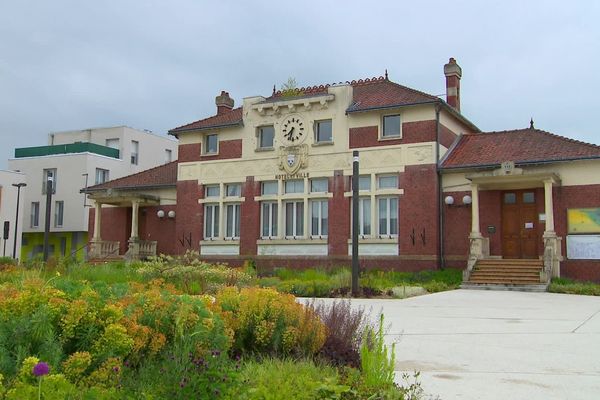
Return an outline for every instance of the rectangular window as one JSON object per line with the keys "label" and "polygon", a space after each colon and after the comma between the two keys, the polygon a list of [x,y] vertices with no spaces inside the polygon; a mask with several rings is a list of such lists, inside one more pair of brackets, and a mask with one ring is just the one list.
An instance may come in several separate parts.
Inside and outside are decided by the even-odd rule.
{"label": "rectangular window", "polygon": [[226,187],[226,196],[231,197],[237,197],[241,196],[241,184],[237,183],[235,184],[227,184]]}
{"label": "rectangular window", "polygon": [[371,176],[369,175],[362,175],[360,176],[359,177],[359,191],[367,191],[371,190]]}
{"label": "rectangular window", "polygon": [[261,235],[263,238],[276,237],[278,234],[278,204],[275,202],[262,202],[261,209],[261,220],[262,224],[261,231]]}
{"label": "rectangular window", "polygon": [[286,211],[285,220],[285,231],[287,237],[302,237],[304,234],[304,205],[303,201],[294,201],[290,202],[285,202],[285,213]]}
{"label": "rectangular window", "polygon": [[304,191],[304,180],[287,180],[289,181],[285,181],[285,193],[303,193]]}
{"label": "rectangular window", "polygon": [[382,137],[386,138],[393,137],[401,137],[401,126],[400,115],[388,115],[383,117],[383,133]]}
{"label": "rectangular window", "polygon": [[368,198],[359,198],[359,235],[366,236],[371,234],[371,199],[367,197]]}
{"label": "rectangular window", "polygon": [[310,192],[313,193],[324,193],[328,192],[328,178],[320,178],[316,179],[311,179],[310,184]]}
{"label": "rectangular window", "polygon": [[220,195],[220,186],[218,185],[207,185],[205,188],[205,197],[219,197]]}
{"label": "rectangular window", "polygon": [[172,150],[169,149],[165,149],[165,163],[169,163],[172,162]]}
{"label": "rectangular window", "polygon": [[39,227],[39,223],[40,203],[38,202],[32,202],[31,204],[30,225],[33,229],[35,227]]}
{"label": "rectangular window", "polygon": [[278,182],[276,181],[266,181],[261,183],[261,194],[264,195],[277,195],[278,193]]}
{"label": "rectangular window", "polygon": [[56,201],[55,204],[54,225],[56,227],[61,227],[63,226],[64,206],[64,201]]}
{"label": "rectangular window", "polygon": [[378,176],[378,188],[381,189],[397,189],[398,187],[398,176],[396,175],[390,175],[386,176]]}
{"label": "rectangular window", "polygon": [[378,199],[378,203],[379,231],[379,235],[397,236],[398,232],[398,199],[394,197],[386,197]]}
{"label": "rectangular window", "polygon": [[257,128],[258,142],[258,147],[261,149],[269,149],[273,148],[274,140],[274,128],[271,124],[271,126],[263,126]]}
{"label": "rectangular window", "polygon": [[315,133],[315,143],[332,143],[332,120],[324,120],[322,121],[315,121],[314,129]]}
{"label": "rectangular window", "polygon": [[137,141],[132,140],[131,143],[131,164],[134,165],[138,165],[139,159],[139,142]]}
{"label": "rectangular window", "polygon": [[211,239],[219,237],[219,204],[205,204],[204,227],[205,227],[204,234],[204,239]]}
{"label": "rectangular window", "polygon": [[96,172],[95,183],[97,184],[101,184],[107,182],[109,179],[109,170],[98,168],[96,168]]}
{"label": "rectangular window", "polygon": [[228,204],[225,206],[226,212],[226,239],[239,239],[240,235],[240,204]]}
{"label": "rectangular window", "polygon": [[314,200],[310,202],[311,210],[311,236],[315,236],[320,237],[328,235],[328,200]]}
{"label": "rectangular window", "polygon": [[105,143],[106,147],[109,147],[115,149],[120,150],[119,141],[119,139],[117,138],[113,138],[109,139],[106,139]]}
{"label": "rectangular window", "polygon": [[218,135],[216,134],[212,134],[205,136],[204,145],[204,154],[216,154],[218,151]]}
{"label": "rectangular window", "polygon": [[51,169],[43,169],[42,194],[46,195],[47,190],[47,182],[50,178],[52,181],[52,193],[54,194],[56,193],[57,181],[57,170],[58,169],[55,168]]}

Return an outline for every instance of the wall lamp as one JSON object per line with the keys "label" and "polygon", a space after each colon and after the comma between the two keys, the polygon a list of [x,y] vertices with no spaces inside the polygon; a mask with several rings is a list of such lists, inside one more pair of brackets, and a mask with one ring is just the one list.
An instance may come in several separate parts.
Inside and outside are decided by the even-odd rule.
{"label": "wall lamp", "polygon": [[175,211],[173,210],[168,211],[168,213],[166,214],[164,210],[158,210],[156,216],[161,219],[165,217],[165,215],[167,215],[170,219],[174,219],[176,215]]}
{"label": "wall lamp", "polygon": [[[471,205],[472,201],[472,199],[470,195],[464,195],[462,199],[462,204],[457,204],[454,206],[459,207],[466,207]],[[445,204],[449,206],[453,206],[455,204],[455,200],[454,197],[449,195],[450,196],[446,196],[444,200]]]}

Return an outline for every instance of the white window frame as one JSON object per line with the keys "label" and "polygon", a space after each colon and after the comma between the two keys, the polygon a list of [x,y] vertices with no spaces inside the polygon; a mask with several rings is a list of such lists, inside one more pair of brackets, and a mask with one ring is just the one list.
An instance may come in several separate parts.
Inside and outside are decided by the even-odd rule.
{"label": "white window frame", "polygon": [[165,164],[172,162],[172,150],[170,149],[165,149]]}
{"label": "white window frame", "polygon": [[[220,215],[219,208],[219,203],[204,203],[204,240],[213,240],[219,238],[219,219]],[[210,227],[208,224],[209,218],[211,222]]]}
{"label": "white window frame", "polygon": [[[328,234],[328,225],[329,219],[328,200],[326,199],[313,199],[309,201],[310,217],[310,232],[312,238],[327,238]],[[315,221],[315,210],[316,212],[316,224]]]}
{"label": "white window frame", "polygon": [[[274,125],[265,125],[257,127],[257,133],[256,131],[257,139],[257,149],[260,150],[272,150],[274,147],[275,132]],[[272,131],[271,143],[270,146],[267,146],[263,145],[263,135],[265,132],[265,128],[270,128]]]}
{"label": "white window frame", "polygon": [[[216,184],[218,185],[206,185],[205,188],[205,198],[220,198],[220,185]],[[215,194],[209,194],[209,191],[213,190],[211,189],[216,189],[217,193]]]}
{"label": "white window frame", "polygon": [[[383,115],[381,121],[381,139],[397,139],[402,138],[402,119],[400,113],[395,113],[397,114],[393,114]],[[397,117],[399,122],[399,125],[398,132],[393,134],[386,134],[386,118],[391,118],[393,117]]]}
{"label": "white window frame", "polygon": [[131,144],[131,149],[130,160],[132,165],[138,165],[139,163],[139,142],[132,139]]}
{"label": "white window frame", "polygon": [[[300,238],[304,237],[305,227],[304,225],[305,213],[304,207],[305,203],[304,199],[298,199],[296,200],[291,200],[284,202],[284,230],[286,238]],[[293,210],[292,215],[291,227],[288,221],[288,206],[291,206]],[[302,215],[298,218],[298,211],[301,210]],[[291,228],[291,232],[291,234],[288,234],[288,228]]]}
{"label": "white window frame", "polygon": [[[107,169],[100,168],[96,168],[95,180],[95,184],[101,184],[106,182],[110,180],[109,176],[110,176],[109,170]],[[102,179],[98,179],[101,178],[102,176]]]}
{"label": "white window frame", "polygon": [[64,201],[60,200],[55,202],[54,224],[54,227],[62,227],[64,224]]}
{"label": "white window frame", "polygon": [[[329,191],[329,179],[325,177],[326,178],[314,178],[310,179],[309,183],[310,185],[310,193],[328,193]],[[324,182],[325,188],[324,190],[320,190],[314,187]]]}
{"label": "white window frame", "polygon": [[277,237],[279,232],[278,220],[279,216],[278,213],[279,209],[277,201],[262,201],[261,204],[261,238],[265,238],[265,239]]}
{"label": "white window frame", "polygon": [[[219,150],[219,139],[218,134],[214,133],[212,134],[208,134],[204,136],[203,146],[203,154],[208,155],[214,155],[218,154]],[[208,150],[210,150],[208,144],[210,139],[208,138],[211,138],[214,137],[216,142],[216,147],[213,152]]]}
{"label": "white window frame", "polygon": [[[229,184],[225,184],[225,196],[228,197],[240,197],[241,195],[242,186],[241,183],[227,183]],[[233,194],[230,193],[233,191]]]}
{"label": "white window frame", "polygon": [[[363,237],[368,237],[372,235],[373,227],[372,214],[371,216],[372,204],[371,197],[359,197],[359,235]],[[369,229],[368,233],[365,229],[365,222],[368,217],[369,223],[368,227]],[[368,210],[365,213],[365,203],[368,202],[369,206]]]}
{"label": "white window frame", "polygon": [[241,203],[224,203],[225,215],[225,239],[232,240],[239,240],[240,236]]}
{"label": "white window frame", "polygon": [[[292,180],[288,180],[284,182],[284,193],[287,194],[300,194],[304,193],[305,187],[305,183],[304,179],[296,179]],[[288,191],[288,184],[293,184],[293,191]],[[301,185],[301,189],[297,191],[297,184],[300,183]]]}
{"label": "white window frame", "polygon": [[51,173],[52,179],[52,194],[56,194],[57,184],[57,168],[47,168],[43,170],[42,195],[43,194],[44,196],[46,193],[47,182],[48,178],[48,174]]}
{"label": "white window frame", "polygon": [[[333,123],[331,119],[323,119],[325,120],[320,120],[314,121],[314,142],[317,144],[332,144],[333,142]],[[330,135],[329,140],[322,140],[320,137],[321,124],[323,124],[324,123],[329,123],[330,125]]]}
{"label": "white window frame", "polygon": [[40,202],[33,202],[31,203],[30,212],[30,226],[31,228],[35,228],[39,227],[40,207]]}
{"label": "white window frame", "polygon": [[[377,189],[385,190],[388,189],[397,189],[398,187],[398,175],[388,174],[380,174],[382,175],[377,175]],[[390,186],[382,186],[382,180],[388,179],[389,178],[393,178],[395,182],[394,185]]]}
{"label": "white window frame", "polygon": [[[378,196],[377,199],[377,208],[376,212],[377,218],[377,230],[379,237],[397,237],[398,235],[399,214],[398,205],[398,196]],[[385,222],[385,226],[382,226],[381,209],[381,203],[383,200],[386,204],[386,210],[384,218]],[[396,223],[392,225],[392,210],[395,210],[395,217]],[[394,207],[391,207],[392,203],[396,203]],[[385,228],[385,233],[382,232],[382,228]],[[396,231],[391,234],[392,228]]]}

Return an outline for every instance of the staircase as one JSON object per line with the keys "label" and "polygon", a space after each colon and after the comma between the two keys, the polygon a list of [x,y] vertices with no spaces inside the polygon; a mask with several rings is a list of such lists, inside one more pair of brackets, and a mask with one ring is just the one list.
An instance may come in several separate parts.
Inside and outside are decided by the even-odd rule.
{"label": "staircase", "polygon": [[461,288],[470,289],[514,290],[525,291],[547,291],[548,282],[540,282],[540,273],[543,268],[543,260],[533,259],[479,259],[470,274],[469,279],[461,285]]}

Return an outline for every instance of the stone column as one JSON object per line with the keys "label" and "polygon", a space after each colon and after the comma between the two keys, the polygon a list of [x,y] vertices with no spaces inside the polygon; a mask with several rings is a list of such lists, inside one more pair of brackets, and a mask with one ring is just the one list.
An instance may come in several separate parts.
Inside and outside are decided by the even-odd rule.
{"label": "stone column", "polygon": [[561,238],[556,236],[553,214],[553,182],[551,178],[544,181],[545,197],[545,213],[546,217],[545,226],[545,230],[543,235],[544,245],[544,253],[543,257],[544,263],[544,269],[539,276],[542,283],[548,283],[551,277],[560,277],[560,262],[562,261]]}
{"label": "stone column", "polygon": [[553,181],[549,179],[544,181],[545,197],[545,211],[546,219],[545,224],[546,228],[545,231],[549,233],[555,230],[554,226],[553,209]]}
{"label": "stone column", "polygon": [[102,205],[103,204],[96,200],[95,205],[95,219],[93,236],[92,240],[100,241],[101,239],[101,213]]}
{"label": "stone column", "polygon": [[471,271],[479,259],[489,256],[489,239],[482,236],[479,226],[479,208],[478,185],[473,183],[471,184],[472,198],[471,206],[472,210],[472,221],[471,232],[469,236],[470,241],[469,252],[469,257],[467,265],[467,269],[463,271],[463,280],[468,280]]}
{"label": "stone column", "polygon": [[472,202],[471,206],[472,210],[472,218],[471,237],[481,237],[479,225],[479,207],[478,188],[478,184],[471,184],[472,198]]}
{"label": "stone column", "polygon": [[131,238],[138,238],[138,220],[139,206],[139,202],[137,201],[132,201],[132,219],[131,234]]}

